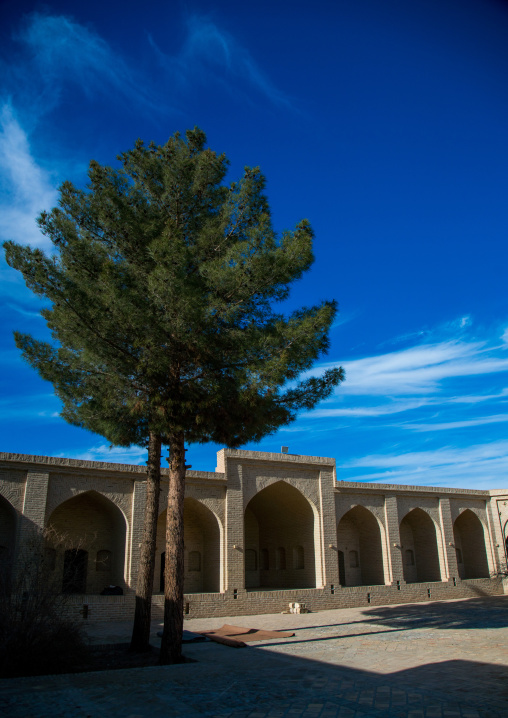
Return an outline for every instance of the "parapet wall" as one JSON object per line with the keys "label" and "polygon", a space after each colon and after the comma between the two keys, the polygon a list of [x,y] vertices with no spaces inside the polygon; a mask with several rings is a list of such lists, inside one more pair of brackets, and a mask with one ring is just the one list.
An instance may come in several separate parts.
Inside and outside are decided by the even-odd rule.
{"label": "parapet wall", "polygon": [[[226,593],[184,594],[185,618],[230,617],[241,615],[257,615],[287,611],[290,603],[295,602],[304,603],[311,612],[333,609],[390,605],[496,596],[508,593],[508,586],[504,586],[501,578],[488,579],[472,579],[455,582],[435,582],[397,586],[361,586],[340,588],[332,595],[329,589],[313,589],[258,591],[239,591],[236,596]],[[111,620],[131,620],[134,614],[134,594],[122,596],[71,596],[66,603],[62,613],[79,620],[97,622]],[[152,619],[163,621],[164,599],[163,595],[154,595],[152,603]]]}

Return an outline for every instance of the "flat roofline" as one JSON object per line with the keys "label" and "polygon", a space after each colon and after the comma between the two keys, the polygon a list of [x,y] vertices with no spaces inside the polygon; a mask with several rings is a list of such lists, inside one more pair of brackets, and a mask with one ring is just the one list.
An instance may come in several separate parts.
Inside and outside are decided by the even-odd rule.
{"label": "flat roofline", "polygon": [[356,491],[366,491],[391,492],[407,492],[432,493],[472,495],[480,497],[488,497],[493,493],[488,490],[483,490],[460,488],[412,485],[394,484],[385,484],[372,482],[336,481],[335,490],[340,493],[340,489],[353,489]]}
{"label": "flat roofline", "polygon": [[[55,457],[4,452],[0,452],[0,463],[18,464],[20,468],[26,468],[30,465],[43,468],[66,469],[76,470],[83,469],[88,469],[94,471],[108,472],[120,474],[139,474],[144,475],[147,471],[146,465],[123,464],[119,463],[87,460],[73,459],[62,457]],[[187,478],[223,479],[225,477],[219,472],[210,472],[187,470],[186,475]],[[169,469],[166,467],[161,467],[161,475],[166,478],[169,474]]]}
{"label": "flat roofline", "polygon": [[227,449],[226,448],[217,452],[218,459],[225,458],[247,459],[262,462],[276,462],[323,465],[335,467],[336,462],[334,458],[329,457],[311,456],[288,453],[283,453],[261,452],[239,449]]}
{"label": "flat roofline", "polygon": [[[146,466],[140,465],[45,456],[6,452],[0,452],[0,464],[16,464],[21,468],[29,466],[78,470],[87,469],[93,471],[108,472],[120,474],[141,475],[146,473]],[[335,458],[280,453],[260,452],[238,449],[223,449],[217,452],[218,469],[214,472],[187,470],[186,478],[225,480],[225,476],[221,468],[225,458],[242,459],[259,462],[276,462],[290,464],[302,464],[332,467],[335,476]],[[465,495],[481,497],[493,497],[508,496],[508,489],[483,490],[460,488],[378,483],[370,482],[341,481],[335,480],[335,492],[347,489],[368,493],[379,492],[409,492],[452,495]],[[169,468],[161,468],[161,475],[165,478],[169,473]]]}

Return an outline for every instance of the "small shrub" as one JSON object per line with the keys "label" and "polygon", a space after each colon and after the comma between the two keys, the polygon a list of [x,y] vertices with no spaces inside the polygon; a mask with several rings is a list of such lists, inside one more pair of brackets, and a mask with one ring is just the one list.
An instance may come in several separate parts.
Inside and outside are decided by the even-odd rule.
{"label": "small shrub", "polygon": [[76,621],[63,617],[67,598],[60,590],[48,561],[48,544],[55,544],[56,536],[45,531],[33,535],[14,565],[4,565],[0,582],[0,676],[33,675],[71,671],[87,659],[88,649],[82,628]]}

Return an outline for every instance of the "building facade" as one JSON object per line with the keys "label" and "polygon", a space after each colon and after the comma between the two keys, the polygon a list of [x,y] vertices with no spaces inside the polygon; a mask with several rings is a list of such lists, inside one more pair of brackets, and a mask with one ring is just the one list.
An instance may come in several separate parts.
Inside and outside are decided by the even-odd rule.
{"label": "building facade", "polygon": [[[185,613],[191,617],[213,615],[238,615],[284,611],[292,601],[304,602],[310,610],[503,594],[502,572],[506,567],[506,535],[508,528],[508,492],[356,483],[337,480],[334,459],[225,449],[218,452],[215,472],[187,471],[185,505]],[[4,453],[0,455],[0,560],[5,566],[14,564],[36,532],[45,528],[66,539],[46,549],[48,565],[57,583],[69,594],[68,611],[98,620],[132,617],[146,495],[145,467]],[[153,604],[155,617],[162,610],[165,525],[168,473],[163,469]],[[124,595],[100,595],[109,586],[120,586]]]}

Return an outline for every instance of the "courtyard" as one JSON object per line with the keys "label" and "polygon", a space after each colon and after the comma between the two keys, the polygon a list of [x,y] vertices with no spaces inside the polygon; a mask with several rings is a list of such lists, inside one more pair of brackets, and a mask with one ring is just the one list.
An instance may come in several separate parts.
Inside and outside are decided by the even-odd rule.
{"label": "courtyard", "polygon": [[[197,618],[185,621],[185,630],[196,631],[217,628],[224,624],[295,632],[294,637],[251,643],[245,648],[232,648],[210,642],[185,645],[185,655],[195,661],[172,667],[143,668],[1,680],[0,714],[15,718],[87,718],[119,716],[127,718],[189,717],[260,718],[504,718],[508,713],[508,596],[478,597],[471,599],[411,604],[327,610],[300,615],[280,614],[227,618]],[[91,644],[127,643],[130,636],[130,622],[116,622],[88,623],[87,630]],[[160,622],[152,622],[152,645],[157,645]]]}

